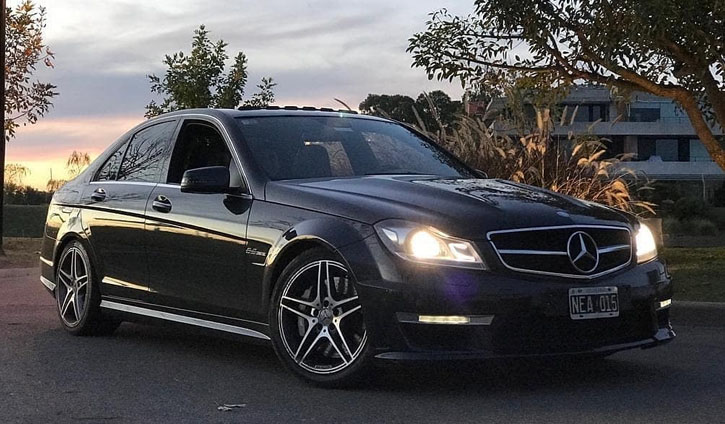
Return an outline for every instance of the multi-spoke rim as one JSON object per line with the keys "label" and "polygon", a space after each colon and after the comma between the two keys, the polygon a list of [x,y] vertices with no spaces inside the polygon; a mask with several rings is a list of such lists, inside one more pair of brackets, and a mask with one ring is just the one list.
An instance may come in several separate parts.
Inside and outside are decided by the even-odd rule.
{"label": "multi-spoke rim", "polygon": [[360,354],[367,340],[367,334],[362,317],[362,310],[354,284],[350,281],[346,267],[341,263],[330,260],[318,260],[304,266],[290,278],[282,294],[278,308],[278,322],[281,338],[288,354],[302,368],[315,374],[329,374],[341,371],[352,364]]}
{"label": "multi-spoke rim", "polygon": [[58,291],[56,298],[61,318],[65,324],[71,327],[77,326],[81,319],[86,308],[88,299],[89,267],[85,256],[78,247],[72,247],[64,253],[59,262],[60,264],[56,276]]}

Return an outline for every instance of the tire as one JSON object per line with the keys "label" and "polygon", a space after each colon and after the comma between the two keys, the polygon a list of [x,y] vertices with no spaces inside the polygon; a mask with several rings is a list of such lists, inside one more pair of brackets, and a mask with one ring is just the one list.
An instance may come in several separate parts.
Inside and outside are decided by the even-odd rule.
{"label": "tire", "polygon": [[101,297],[93,266],[87,251],[80,241],[74,240],[65,246],[59,258],[55,273],[55,293],[58,316],[64,329],[73,335],[82,336],[91,336],[110,335],[119,327],[120,321],[103,316],[100,306]]}
{"label": "tire", "polygon": [[305,381],[319,386],[334,387],[348,386],[359,382],[366,376],[372,361],[372,350],[363,319],[363,311],[357,295],[356,285],[349,271],[341,260],[326,249],[316,248],[303,253],[288,264],[280,275],[273,292],[269,315],[271,339],[276,353],[281,361],[291,372]]}

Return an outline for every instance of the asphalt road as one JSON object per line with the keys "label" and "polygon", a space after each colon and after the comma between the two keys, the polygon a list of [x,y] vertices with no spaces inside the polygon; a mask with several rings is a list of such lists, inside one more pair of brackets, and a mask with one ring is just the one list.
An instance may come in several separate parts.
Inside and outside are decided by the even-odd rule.
{"label": "asphalt road", "polygon": [[[52,298],[41,287],[36,273],[0,270],[0,423],[31,422],[94,422],[111,423],[142,422],[309,422],[320,423],[363,422],[455,422],[570,422],[574,423],[659,422],[725,422],[725,330],[709,326],[677,327],[679,338],[665,347],[620,353],[595,364],[559,363],[530,363],[507,361],[386,367],[378,371],[374,382],[353,390],[327,390],[310,387],[287,374],[278,363],[270,346],[214,337],[190,331],[124,323],[113,337],[93,338],[71,337],[59,327]],[[218,404],[246,404],[230,411],[218,411]]]}

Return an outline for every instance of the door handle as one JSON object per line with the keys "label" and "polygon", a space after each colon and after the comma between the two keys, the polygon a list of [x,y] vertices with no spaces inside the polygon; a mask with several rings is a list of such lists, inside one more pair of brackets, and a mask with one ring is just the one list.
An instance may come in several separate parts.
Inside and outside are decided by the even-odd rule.
{"label": "door handle", "polygon": [[106,199],[107,195],[106,191],[102,188],[96,188],[91,195],[91,199],[98,202],[103,201]]}
{"label": "door handle", "polygon": [[172,203],[167,197],[163,195],[158,195],[152,202],[152,208],[157,211],[164,213],[166,213],[170,211],[172,207]]}

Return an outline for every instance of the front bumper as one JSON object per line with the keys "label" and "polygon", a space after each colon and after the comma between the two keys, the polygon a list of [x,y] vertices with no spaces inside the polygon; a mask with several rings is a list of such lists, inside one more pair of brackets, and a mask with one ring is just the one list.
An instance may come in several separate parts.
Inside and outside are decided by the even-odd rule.
{"label": "front bumper", "polygon": [[[653,347],[673,340],[675,336],[669,321],[669,308],[660,308],[660,301],[672,298],[671,280],[664,264],[656,260],[592,280],[574,281],[567,279],[535,276],[497,270],[491,272],[416,265],[398,262],[381,249],[371,246],[376,241],[367,239],[367,246],[352,246],[340,252],[346,257],[357,257],[350,265],[356,277],[369,336],[378,358],[399,360],[412,359],[459,359],[596,354],[607,354],[627,349]],[[618,286],[620,309],[619,317],[582,320],[570,319],[568,293],[570,288]],[[420,315],[439,316],[471,316],[480,318],[475,326],[470,323],[464,325],[414,322],[407,317]]]}

